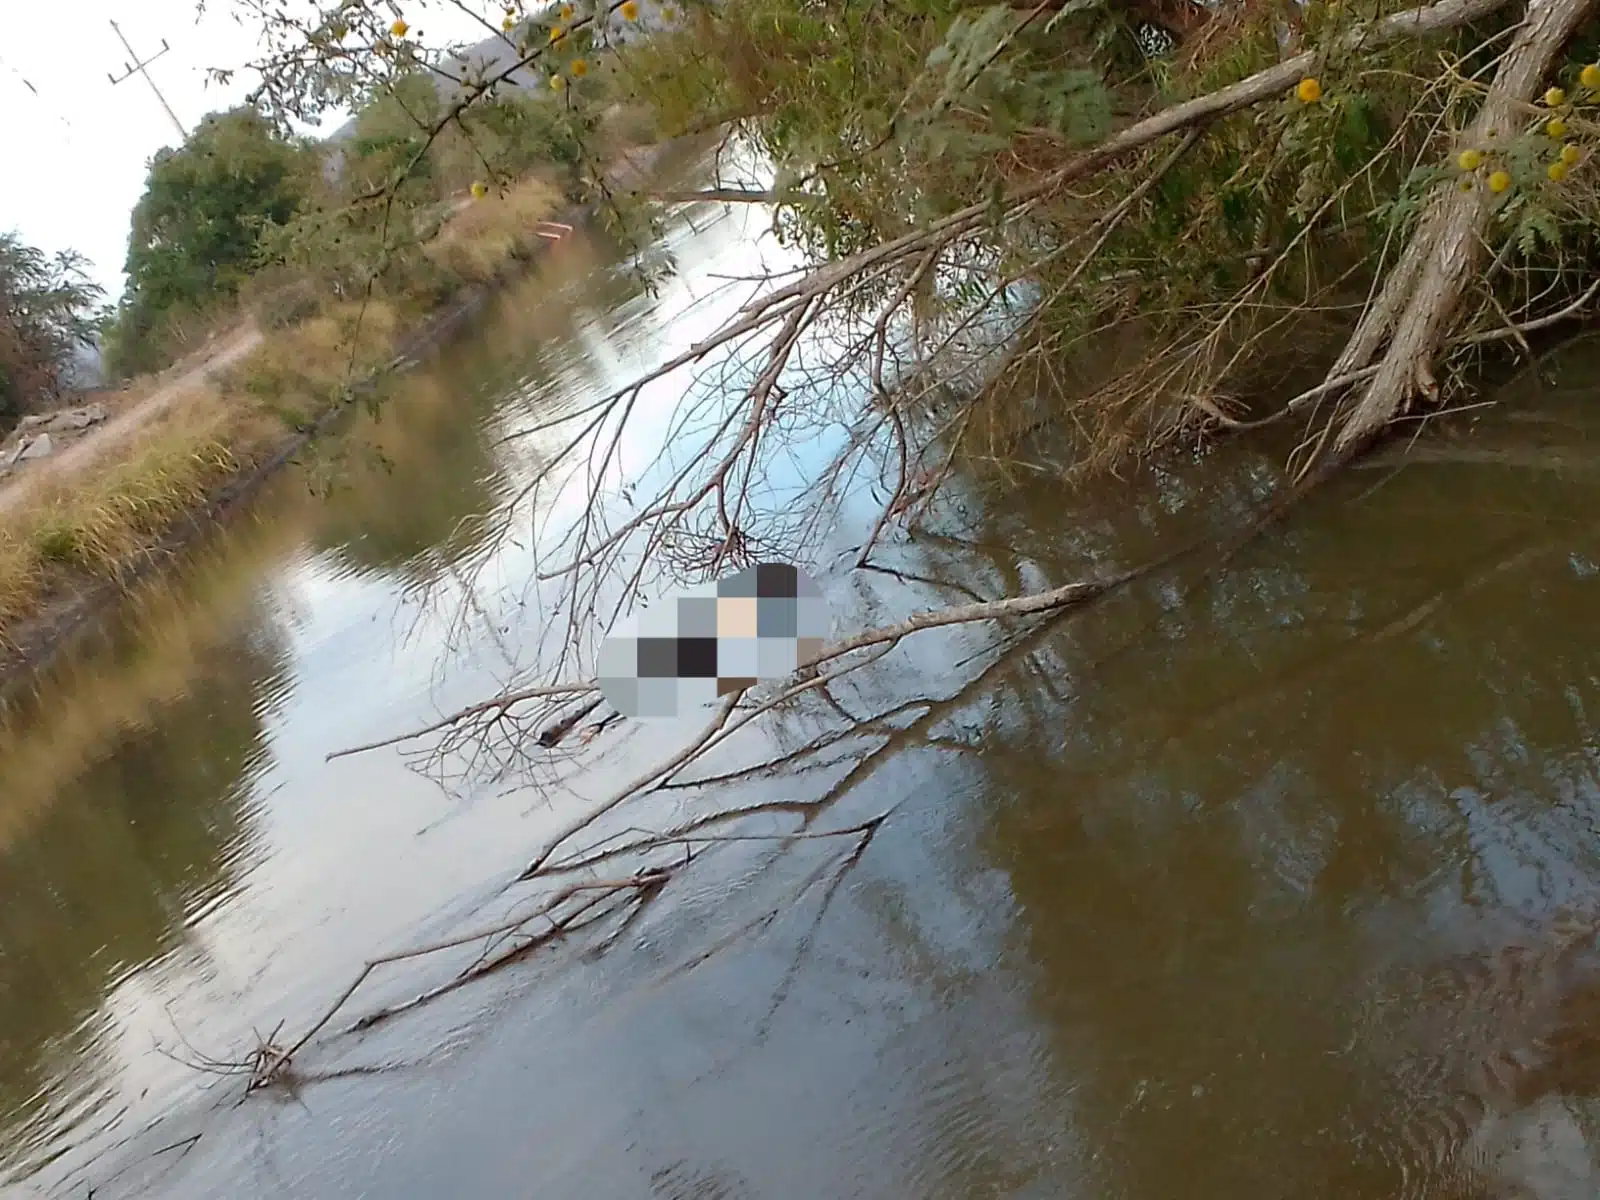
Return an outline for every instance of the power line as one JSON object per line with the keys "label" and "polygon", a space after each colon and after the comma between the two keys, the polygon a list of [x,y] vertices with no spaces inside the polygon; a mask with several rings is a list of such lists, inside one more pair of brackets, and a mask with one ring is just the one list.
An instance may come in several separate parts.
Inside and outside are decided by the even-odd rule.
{"label": "power line", "polygon": [[120,78],[108,73],[108,78],[114,87],[139,73],[144,78],[178,132],[181,141],[187,138],[186,131],[146,68],[171,49],[163,38],[160,50],[147,59],[140,60],[115,21],[111,20],[110,25],[132,60],[131,64],[125,62],[125,72]]}

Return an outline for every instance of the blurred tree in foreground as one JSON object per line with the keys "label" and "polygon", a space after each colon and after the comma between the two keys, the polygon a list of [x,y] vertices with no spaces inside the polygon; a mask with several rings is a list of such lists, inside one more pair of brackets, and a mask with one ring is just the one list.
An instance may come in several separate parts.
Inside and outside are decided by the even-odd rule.
{"label": "blurred tree in foreground", "polygon": [[16,233],[0,234],[0,432],[9,429],[27,410],[55,397],[67,382],[77,353],[94,345],[97,331],[96,309],[103,291],[88,279],[85,260],[74,252],[63,252],[53,257],[22,242]]}

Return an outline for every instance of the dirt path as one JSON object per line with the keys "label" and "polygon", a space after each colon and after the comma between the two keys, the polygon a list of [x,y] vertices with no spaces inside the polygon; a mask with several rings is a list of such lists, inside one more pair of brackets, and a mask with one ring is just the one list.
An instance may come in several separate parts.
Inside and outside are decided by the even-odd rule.
{"label": "dirt path", "polygon": [[24,470],[14,470],[0,485],[0,516],[19,504],[45,481],[86,470],[101,455],[123,443],[185,395],[201,386],[207,379],[235,363],[259,345],[263,337],[258,329],[249,325],[219,340],[215,346],[201,351],[199,361],[190,366],[181,366],[173,377],[157,385],[149,394],[131,402],[102,424],[56,454],[32,464]]}

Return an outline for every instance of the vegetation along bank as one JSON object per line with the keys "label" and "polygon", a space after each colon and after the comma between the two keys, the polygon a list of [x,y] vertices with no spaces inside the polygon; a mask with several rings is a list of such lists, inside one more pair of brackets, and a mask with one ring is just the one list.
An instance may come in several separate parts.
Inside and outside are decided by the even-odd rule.
{"label": "vegetation along bank", "polygon": [[[102,322],[111,370],[124,375],[161,367],[206,330],[254,322],[264,341],[199,400],[92,475],[7,513],[0,548],[0,624],[10,631],[75,580],[113,578],[224,479],[235,478],[393,357],[398,333],[515,257],[532,220],[570,202],[592,204],[622,237],[647,238],[655,200],[703,199],[771,204],[780,236],[807,256],[808,270],[774,284],[699,350],[738,346],[756,365],[704,450],[707,480],[681,480],[641,511],[656,534],[700,538],[716,564],[751,544],[726,483],[749,478],[784,437],[774,413],[827,403],[795,382],[796,348],[840,328],[814,378],[866,381],[849,455],[872,459],[890,488],[876,538],[917,511],[965,461],[1039,464],[1037,435],[1070,445],[1050,466],[1075,481],[1204,437],[1298,421],[1294,476],[1323,479],[1402,421],[1459,407],[1486,356],[1530,355],[1533,339],[1586,317],[1595,296],[1596,143],[1600,141],[1600,39],[1592,0],[1441,0],[1401,9],[1378,0],[1013,0],[1009,3],[744,0],[681,4],[465,5],[494,36],[471,50],[432,46],[403,14],[358,0],[290,15],[266,0],[237,0],[264,37],[253,98],[156,162],[132,227],[126,296]],[[604,165],[625,145],[710,132],[756,152],[770,176],[662,198],[607,186]],[[359,114],[334,143],[311,145],[282,131],[341,110]],[[602,405],[593,436],[629,419],[631,388]],[[1040,611],[1063,597],[1014,597]]]}
{"label": "vegetation along bank", "polygon": [[[252,104],[209,117],[180,148],[153,159],[144,197],[133,214],[125,295],[108,309],[74,257],[51,261],[13,237],[0,242],[0,281],[30,303],[14,306],[1,376],[0,430],[12,429],[0,454],[0,672],[36,666],[84,619],[223,517],[358,398],[378,404],[382,377],[469,321],[492,287],[597,209],[561,97],[549,90],[515,89],[432,140],[415,123],[444,104],[448,95],[416,67],[399,72],[390,91],[366,99],[339,134],[324,143],[290,136]],[[597,69],[588,84],[597,112],[586,133],[607,177],[624,181],[643,175],[657,156],[637,120],[607,99],[607,82]],[[109,385],[85,389],[81,381],[82,347],[98,341]],[[497,170],[487,176],[482,159],[491,146]]]}

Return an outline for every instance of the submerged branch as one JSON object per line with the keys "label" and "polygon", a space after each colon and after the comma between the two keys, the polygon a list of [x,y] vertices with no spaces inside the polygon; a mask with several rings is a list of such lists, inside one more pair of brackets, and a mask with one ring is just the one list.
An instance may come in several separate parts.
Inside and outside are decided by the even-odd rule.
{"label": "submerged branch", "polygon": [[562,889],[533,912],[447,938],[410,947],[368,960],[349,984],[303,1034],[285,1049],[275,1051],[256,1073],[250,1089],[266,1086],[280,1078],[290,1069],[294,1056],[339,1013],[371,974],[380,967],[431,955],[516,931],[539,919],[548,920],[548,927],[536,939],[541,943],[557,936],[570,925],[573,915],[562,918],[555,917],[555,910],[575,897],[587,893],[617,894],[658,888],[670,878],[670,869],[655,868],[624,879],[596,880],[573,884]]}
{"label": "submerged branch", "polygon": [[558,684],[517,690],[463,708],[423,727],[382,739],[330,752],[324,758],[328,761],[393,746],[445,730],[486,715],[502,716],[513,707],[533,699],[572,698],[598,691],[598,684],[591,682],[582,684]]}

